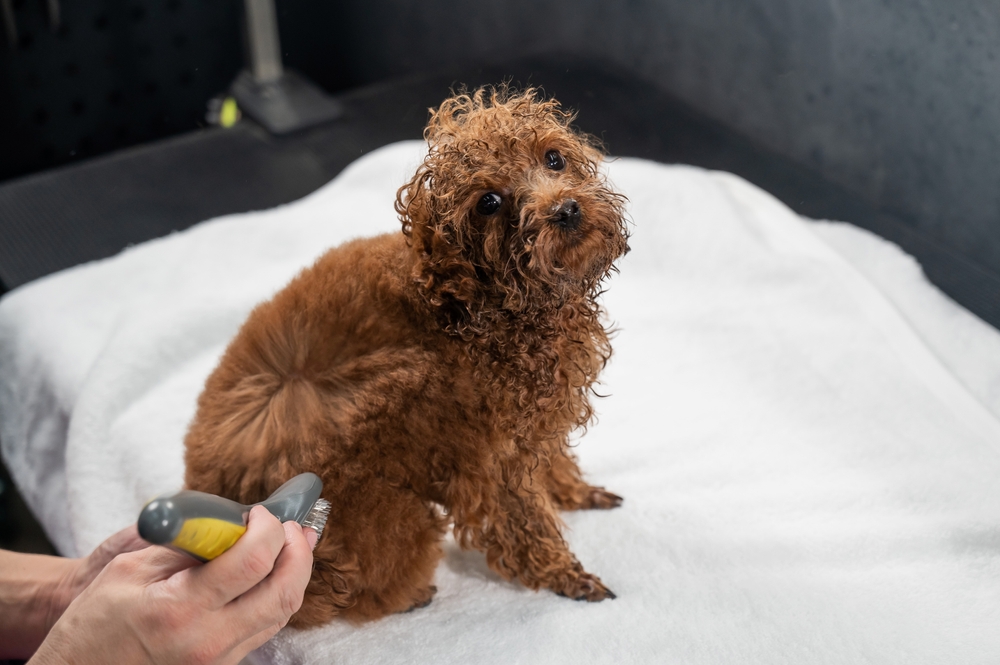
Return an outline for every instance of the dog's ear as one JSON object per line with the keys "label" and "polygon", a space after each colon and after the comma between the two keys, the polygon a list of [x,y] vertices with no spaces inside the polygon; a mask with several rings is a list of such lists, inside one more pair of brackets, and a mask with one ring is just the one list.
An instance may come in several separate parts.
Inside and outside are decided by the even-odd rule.
{"label": "dog's ear", "polygon": [[476,271],[464,247],[464,220],[456,218],[455,203],[450,196],[440,196],[434,189],[444,187],[445,175],[437,173],[435,156],[432,152],[418,169],[413,178],[397,191],[395,208],[402,224],[402,229],[416,255],[414,278],[420,290],[431,304],[448,312],[448,318],[455,322],[468,319],[469,311],[475,309],[481,297],[481,286],[476,276]]}

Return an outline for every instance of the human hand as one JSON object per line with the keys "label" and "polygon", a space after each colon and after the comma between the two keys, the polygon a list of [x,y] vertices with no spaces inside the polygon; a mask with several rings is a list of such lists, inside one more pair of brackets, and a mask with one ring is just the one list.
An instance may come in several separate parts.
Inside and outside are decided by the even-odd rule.
{"label": "human hand", "polygon": [[97,576],[116,556],[146,548],[150,545],[138,535],[137,526],[133,524],[107,538],[89,556],[78,559],[66,559],[58,593],[54,597],[50,611],[51,621],[48,628],[58,620],[69,605]]}
{"label": "human hand", "polygon": [[137,529],[133,526],[119,532],[105,541],[87,557],[76,559],[42,555],[0,551],[0,658],[28,658],[35,652],[67,607],[116,555],[148,546],[138,536]]}
{"label": "human hand", "polygon": [[311,572],[315,531],[302,529],[295,521],[282,524],[264,509],[256,506],[250,513],[247,531],[231,549],[209,563],[199,564],[188,556],[164,548],[152,547],[114,557],[70,605],[31,660],[32,665],[56,663],[150,663],[163,664],[234,663],[272,637],[300,606]]}

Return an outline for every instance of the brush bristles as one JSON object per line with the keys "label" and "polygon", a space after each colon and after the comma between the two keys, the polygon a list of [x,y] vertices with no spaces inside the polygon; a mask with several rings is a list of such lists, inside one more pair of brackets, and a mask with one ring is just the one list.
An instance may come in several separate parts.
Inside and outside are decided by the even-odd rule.
{"label": "brush bristles", "polygon": [[302,521],[302,528],[309,527],[314,529],[317,535],[317,542],[322,535],[331,509],[331,503],[325,499],[319,498]]}

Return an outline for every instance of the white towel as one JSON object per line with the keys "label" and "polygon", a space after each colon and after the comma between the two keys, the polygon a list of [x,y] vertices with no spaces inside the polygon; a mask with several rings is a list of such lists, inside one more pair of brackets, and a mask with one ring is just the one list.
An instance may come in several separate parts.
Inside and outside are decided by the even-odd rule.
{"label": "white towel", "polygon": [[[566,514],[568,540],[581,561],[619,595],[613,602],[579,603],[502,581],[488,570],[481,553],[460,551],[450,540],[436,578],[438,593],[430,607],[358,627],[338,622],[309,632],[284,631],[249,660],[278,663],[998,663],[1000,647],[1000,335],[940,295],[898,249],[850,226],[803,221],[762,191],[731,175],[624,158],[606,165],[612,181],[631,199],[632,247],[604,300],[619,332],[597,409],[601,420],[579,442],[578,453],[590,479],[626,497],[620,510]],[[13,476],[61,552],[84,553],[134,519],[147,498],[182,484],[182,439],[204,379],[248,312],[329,247],[353,237],[399,228],[392,207],[394,193],[422,157],[423,144],[411,142],[386,147],[359,160],[329,185],[300,201],[277,209],[222,218],[27,285],[0,301],[0,440]]]}

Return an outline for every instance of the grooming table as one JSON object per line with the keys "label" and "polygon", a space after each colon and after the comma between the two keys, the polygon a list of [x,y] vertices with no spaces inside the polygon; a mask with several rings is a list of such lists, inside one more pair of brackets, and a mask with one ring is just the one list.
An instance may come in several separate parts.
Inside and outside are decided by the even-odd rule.
{"label": "grooming table", "polygon": [[[981,317],[975,317],[929,284],[917,262],[886,241],[851,225],[806,220],[734,175],[631,159],[610,162],[611,179],[631,198],[633,245],[604,300],[619,332],[597,409],[600,420],[581,441],[577,452],[589,477],[627,498],[619,511],[566,514],[568,540],[581,560],[620,596],[591,606],[524,589],[493,576],[479,553],[460,551],[450,540],[436,579],[440,591],[430,607],[357,628],[339,623],[310,632],[285,631],[248,660],[258,663],[506,662],[993,663],[1000,659],[997,525],[1000,521],[1000,334],[995,277],[808,173],[743,141],[639,81],[590,63],[529,61],[470,73],[459,79],[472,85],[504,77],[538,83],[580,112],[579,126],[603,137],[614,154],[694,164],[741,174],[808,216],[848,219],[904,246],[942,288]],[[182,473],[181,439],[202,382],[247,312],[326,248],[350,237],[398,228],[391,200],[420,157],[421,144],[384,145],[420,135],[428,107],[442,101],[455,77],[420,77],[345,95],[346,120],[277,141],[247,123],[230,130],[210,130],[0,186],[0,277],[9,288],[83,262],[120,255],[30,283],[0,300],[0,445],[14,478],[60,551],[80,554],[132,519],[148,496],[179,486]]]}
{"label": "grooming table", "polygon": [[[339,622],[309,632],[286,630],[248,660],[253,663],[528,662],[992,663],[1000,659],[1000,552],[995,544],[1000,512],[1000,334],[928,285],[915,262],[892,245],[849,225],[806,221],[759,189],[730,174],[626,158],[606,164],[612,182],[629,196],[633,246],[603,300],[619,331],[597,409],[600,418],[577,446],[582,466],[592,480],[626,496],[622,509],[566,514],[567,536],[577,556],[618,594],[617,600],[588,605],[507,583],[488,570],[481,552],[463,552],[450,539],[435,578],[439,591],[430,607],[358,627]],[[357,235],[399,230],[392,206],[395,190],[419,162],[425,147],[405,141],[368,154],[315,194],[272,210],[223,217],[33,283],[0,301],[0,435],[6,460],[61,552],[83,553],[132,520],[148,496],[178,487],[183,476],[182,438],[204,380],[249,310],[329,247]]]}

